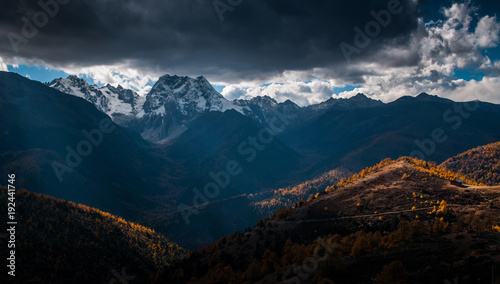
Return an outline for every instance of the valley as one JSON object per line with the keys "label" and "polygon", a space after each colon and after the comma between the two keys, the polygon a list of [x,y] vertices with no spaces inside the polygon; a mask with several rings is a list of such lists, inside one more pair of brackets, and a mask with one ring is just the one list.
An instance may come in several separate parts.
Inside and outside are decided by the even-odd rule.
{"label": "valley", "polygon": [[[451,185],[448,179],[457,175],[426,162],[409,158],[402,158],[395,161],[387,160],[350,178],[348,182],[342,183],[288,209],[280,209],[270,218],[265,218],[254,227],[221,239],[215,243],[197,250],[181,266],[188,266],[190,273],[185,279],[191,279],[190,283],[216,282],[245,283],[368,283],[374,278],[383,283],[395,283],[389,281],[406,281],[424,283],[441,283],[447,279],[459,279],[460,283],[490,283],[491,278],[482,278],[483,272],[497,268],[496,262],[500,258],[498,219],[500,196],[500,186],[490,187],[471,185],[460,187]],[[192,281],[193,274],[199,281]]]}
{"label": "valley", "polygon": [[[177,257],[175,251],[167,252],[165,243],[155,245],[157,252],[145,251],[146,257],[172,256],[176,261],[136,269],[140,282],[155,283],[227,283],[297,283],[371,281],[394,267],[408,272],[397,277],[422,277],[419,281],[441,282],[459,271],[465,271],[461,279],[472,279],[497,257],[496,250],[484,249],[497,241],[500,189],[496,180],[497,164],[496,144],[472,148],[500,140],[500,128],[494,121],[500,118],[500,106],[476,101],[474,110],[466,103],[459,103],[426,94],[403,98],[387,104],[372,100],[361,94],[349,99],[330,100],[321,104],[302,108],[287,102],[279,104],[270,98],[261,97],[247,101],[227,101],[218,94],[210,97],[206,80],[164,75],[147,97],[142,111],[136,95],[120,88],[121,104],[133,103],[134,108],[116,107],[109,118],[110,86],[103,90],[80,81],[78,95],[61,93],[55,89],[75,91],[74,78],[62,79],[48,86],[5,72],[0,83],[2,104],[9,106],[11,112],[4,112],[1,126],[5,137],[19,137],[29,143],[13,143],[11,139],[2,139],[1,170],[17,173],[19,187],[42,194],[30,201],[38,204],[50,196],[86,205],[85,210],[114,214],[145,226],[178,247],[186,257]],[[439,253],[428,257],[432,250],[458,250],[464,251],[453,255],[453,261],[441,274],[443,263]],[[138,121],[155,127],[154,136],[145,135]],[[465,180],[463,187],[451,185],[450,180]],[[69,247],[48,254],[68,255]],[[366,272],[353,278],[353,269],[361,268]],[[423,263],[429,263],[433,268],[423,273]],[[182,126],[182,131],[170,132],[173,125]],[[179,115],[163,118],[175,108]],[[471,170],[481,168],[485,173],[480,175],[474,174]],[[464,269],[463,265],[472,261],[474,269]],[[409,253],[418,258],[416,262],[409,262]],[[314,257],[320,251],[330,252],[322,257]],[[170,112],[157,112],[168,104]],[[61,238],[74,238],[68,230]],[[106,269],[106,265],[98,263],[95,269]],[[145,110],[150,110],[150,116],[144,121]],[[421,159],[402,157],[409,153]],[[69,263],[68,258],[60,258],[60,263]],[[412,235],[401,234],[401,230],[408,230]],[[444,162],[440,168],[433,161]]]}

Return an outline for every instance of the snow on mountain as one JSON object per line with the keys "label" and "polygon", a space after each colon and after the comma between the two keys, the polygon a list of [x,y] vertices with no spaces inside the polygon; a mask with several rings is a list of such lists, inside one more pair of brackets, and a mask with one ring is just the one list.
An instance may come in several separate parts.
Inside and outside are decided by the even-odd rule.
{"label": "snow on mountain", "polygon": [[233,102],[237,105],[243,108],[244,114],[252,118],[273,131],[280,132],[284,130],[280,124],[284,122],[280,121],[284,117],[288,120],[293,121],[298,118],[298,111],[300,107],[289,100],[282,103],[279,103],[274,99],[268,96],[258,96],[248,100],[234,100]]}
{"label": "snow on mountain", "polygon": [[277,106],[278,102],[274,99],[268,96],[258,96],[248,100],[244,100],[242,99],[233,101],[237,104],[245,106],[251,105],[255,105],[261,108],[262,109],[271,109]]}
{"label": "snow on mountain", "polygon": [[[98,109],[107,114],[117,123],[139,133],[147,140],[154,142],[162,142],[176,138],[189,128],[190,122],[206,112],[234,110],[253,119],[278,134],[289,127],[317,116],[331,109],[344,110],[372,107],[383,104],[382,102],[373,100],[361,94],[348,99],[336,99],[332,98],[322,103],[302,108],[289,100],[279,103],[274,99],[268,96],[260,96],[247,100],[239,100],[229,101],[216,91],[208,81],[202,76],[195,78],[167,74],[159,78],[150,91],[146,96],[139,96],[135,91],[109,85],[102,87],[90,85],[84,80],[74,76],[54,80],[48,85],[64,93],[80,97],[94,104]],[[284,124],[283,119],[287,120]]]}
{"label": "snow on mountain", "polygon": [[233,110],[245,114],[244,108],[229,101],[216,91],[208,81],[203,77],[192,78],[184,76],[172,76],[167,74],[159,78],[151,90],[146,96],[143,108],[137,115],[140,120],[139,131],[145,139],[155,142],[161,142],[176,138],[189,128],[189,123],[203,113],[214,111],[224,112],[228,110]]}
{"label": "snow on mountain", "polygon": [[68,76],[70,77],[56,79],[49,83],[49,86],[62,92],[82,98],[94,104],[96,108],[110,116],[119,123],[121,121],[126,117],[129,119],[137,114],[144,104],[145,98],[140,97],[137,93],[131,90],[125,89],[120,86],[115,88],[109,84],[103,87],[99,87],[96,85],[89,85],[86,81],[75,76]]}
{"label": "snow on mountain", "polygon": [[189,122],[205,112],[235,110],[243,114],[247,113],[248,109],[230,102],[217,92],[203,76],[195,78],[165,75],[159,79],[146,96],[140,96],[134,91],[125,89],[120,86],[115,88],[109,84],[101,88],[95,85],[89,85],[86,81],[75,76],[71,76],[54,80],[48,85],[64,93],[80,97],[94,104],[96,108],[109,115],[116,123],[139,132],[145,139],[155,142],[160,142],[174,138],[181,134],[188,128]]}
{"label": "snow on mountain", "polygon": [[175,76],[163,75],[156,83],[146,97],[144,108],[144,113],[156,112],[158,115],[158,109],[172,102],[177,109],[183,116],[190,117],[195,114],[211,111],[217,111],[224,112],[228,110],[233,109],[243,114],[243,108],[236,105],[226,99],[214,89],[210,83],[202,76],[194,78]]}

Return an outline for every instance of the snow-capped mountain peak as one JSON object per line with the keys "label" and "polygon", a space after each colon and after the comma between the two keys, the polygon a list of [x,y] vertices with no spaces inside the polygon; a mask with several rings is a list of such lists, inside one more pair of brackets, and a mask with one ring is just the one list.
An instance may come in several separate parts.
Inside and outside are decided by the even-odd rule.
{"label": "snow-capped mountain peak", "polygon": [[250,102],[255,104],[261,107],[262,108],[273,108],[277,106],[278,104],[278,102],[274,99],[266,95],[267,96],[258,96],[251,99]]}
{"label": "snow-capped mountain peak", "polygon": [[154,142],[161,142],[176,138],[189,128],[192,121],[204,114],[213,111],[224,112],[228,110],[234,110],[253,119],[257,122],[277,133],[284,131],[285,127],[276,127],[276,118],[284,118],[291,123],[310,119],[332,109],[343,110],[372,107],[383,104],[382,102],[371,99],[361,94],[348,99],[336,99],[332,98],[322,103],[302,108],[289,100],[279,103],[274,98],[267,96],[258,96],[248,100],[241,99],[230,101],[215,90],[205,77],[201,76],[195,78],[167,74],[159,78],[150,91],[146,96],[140,96],[135,92],[119,85],[115,87],[109,84],[102,87],[94,85],[89,85],[86,81],[75,76],[57,79],[47,85],[68,94],[80,97],[94,104],[98,109],[107,114],[117,123],[139,133],[147,140]]}
{"label": "snow-capped mountain peak", "polygon": [[189,117],[198,113],[210,111],[219,111],[223,112],[227,110],[233,109],[243,114],[242,108],[234,104],[226,99],[214,89],[210,83],[202,76],[196,78],[192,78],[185,76],[177,76],[163,75],[156,83],[146,97],[146,102],[144,108],[145,113],[156,112],[163,107],[165,110],[175,108],[183,115]]}
{"label": "snow-capped mountain peak", "polygon": [[132,117],[141,109],[145,99],[140,97],[137,93],[119,86],[115,88],[109,84],[103,87],[99,87],[96,85],[89,85],[85,80],[73,75],[71,75],[66,78],[55,79],[47,85],[62,92],[82,98],[92,103],[100,110],[113,118],[120,117],[120,121],[125,116]]}

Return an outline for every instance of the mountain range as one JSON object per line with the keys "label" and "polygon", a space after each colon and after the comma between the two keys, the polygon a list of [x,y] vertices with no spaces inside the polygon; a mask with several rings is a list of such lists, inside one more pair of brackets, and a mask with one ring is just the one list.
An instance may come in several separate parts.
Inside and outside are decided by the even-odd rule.
{"label": "mountain range", "polygon": [[270,128],[273,132],[278,133],[284,131],[279,127],[272,127],[272,120],[276,117],[277,113],[284,116],[289,122],[295,124],[323,113],[328,109],[345,110],[359,108],[365,108],[382,105],[380,101],[373,100],[361,94],[349,99],[331,99],[319,104],[302,108],[289,100],[281,103],[267,96],[253,98],[249,100],[238,99],[233,101],[229,101],[216,91],[208,81],[202,76],[195,78],[183,76],[163,75],[153,86],[147,95],[141,97],[135,91],[123,89],[120,85],[115,88],[109,85],[102,87],[95,85],[89,85],[86,81],[75,76],[71,76],[54,80],[47,85],[62,92],[82,98],[94,104],[97,108],[111,117],[117,123],[141,133],[144,139],[153,142],[162,142],[175,138],[188,129],[191,122],[205,113],[214,111],[223,112],[230,110],[234,110],[253,119],[262,125]]}
{"label": "mountain range", "polygon": [[[60,79],[44,85],[13,73],[1,72],[0,77],[0,102],[2,109],[0,124],[0,175],[14,171],[20,173],[19,186],[40,193],[88,205],[151,227],[188,249],[195,249],[237,230],[245,229],[271,211],[261,210],[258,205],[273,198],[279,188],[292,188],[321,177],[330,172],[327,181],[331,184],[385,158],[397,158],[413,154],[439,163],[466,150],[500,140],[500,106],[481,102],[458,103],[426,94],[415,97],[404,97],[394,102],[384,103],[370,99],[361,94],[348,99],[330,99],[318,105],[300,107],[290,101],[279,103],[268,97],[259,97],[248,100],[227,101],[202,77],[194,78],[164,75],[144,98],[120,87],[92,86],[75,77]],[[315,194],[326,184],[326,180],[310,187],[306,194]],[[293,204],[303,197],[291,195],[289,200],[280,199],[281,204]],[[226,176],[228,165],[238,174]],[[101,127],[104,120],[105,130],[114,129],[109,133],[103,133]]]}
{"label": "mountain range", "polygon": [[[460,272],[461,282],[484,283],[482,276],[500,254],[497,247],[499,227],[498,146],[500,139],[500,106],[483,102],[457,102],[423,93],[415,97],[407,96],[390,103],[375,101],[361,94],[348,99],[330,99],[320,104],[300,108],[290,101],[279,103],[268,97],[229,101],[213,89],[206,79],[164,75],[153,87],[150,93],[143,97],[119,86],[92,86],[74,76],[43,84],[12,73],[0,72],[0,175],[16,174],[16,186],[30,191],[19,191],[19,234],[24,237],[18,250],[29,257],[21,282],[55,282],[55,278],[76,282],[109,282],[124,266],[141,283],[226,283],[298,281],[305,283],[347,283],[377,280],[381,283],[395,283],[412,277],[426,283],[441,283]],[[41,254],[49,256],[50,265],[39,263]],[[103,259],[89,266],[78,265],[95,258]],[[88,275],[70,274],[79,269],[92,272]]]}

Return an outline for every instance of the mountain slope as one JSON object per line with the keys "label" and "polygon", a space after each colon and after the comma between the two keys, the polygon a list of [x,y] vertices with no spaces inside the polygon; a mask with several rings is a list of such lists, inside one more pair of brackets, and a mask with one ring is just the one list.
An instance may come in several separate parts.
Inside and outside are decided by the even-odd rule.
{"label": "mountain slope", "polygon": [[378,100],[374,100],[361,93],[359,93],[353,97],[347,98],[341,98],[337,99],[333,97],[321,103],[313,105],[308,106],[301,109],[301,111],[306,119],[311,119],[317,116],[321,115],[330,110],[342,111],[356,109],[361,109],[381,106],[385,104]]}
{"label": "mountain slope", "polygon": [[86,81],[75,76],[69,76],[65,79],[62,78],[56,79],[49,83],[47,85],[64,93],[83,98],[96,106],[96,108],[113,118],[114,122],[119,124],[125,126],[129,120],[133,118],[142,108],[145,98],[140,97],[138,94],[131,90],[125,89],[119,85],[119,86],[115,88],[109,84],[100,88],[95,85],[89,85]]}
{"label": "mountain slope", "polygon": [[18,185],[31,190],[64,199],[87,204],[126,217],[136,217],[138,210],[152,207],[156,202],[145,197],[172,191],[179,187],[176,183],[182,175],[180,166],[166,158],[155,156],[149,144],[138,135],[111,122],[108,116],[99,111],[91,104],[80,98],[66,95],[54,89],[12,73],[0,72],[0,101],[2,108],[0,115],[0,173],[4,175],[12,173],[19,175]]}
{"label": "mountain slope", "polygon": [[227,100],[215,90],[205,78],[201,76],[194,79],[187,77],[165,75],[160,77],[146,97],[143,109],[138,115],[139,120],[137,128],[144,138],[151,141],[158,142],[175,138],[188,128],[191,121],[204,113],[214,111],[223,112],[227,110],[233,109],[239,112],[243,112],[241,107],[235,105]]}
{"label": "mountain slope", "polygon": [[231,182],[236,188],[245,189],[240,193],[247,193],[258,192],[261,188],[271,187],[290,179],[292,172],[300,170],[300,155],[279,141],[267,130],[251,119],[231,110],[223,113],[219,112],[210,112],[195,120],[187,131],[165,148],[167,155],[177,161],[182,161],[186,168],[192,169],[196,173],[202,173],[206,175],[211,171],[224,168],[229,161],[236,160],[245,171],[233,178]]}
{"label": "mountain slope", "polygon": [[297,184],[274,190],[252,194],[248,197],[253,201],[252,205],[261,216],[270,216],[280,208],[285,208],[293,206],[298,202],[302,202],[323,191],[332,184],[337,184],[342,178],[347,177],[349,173],[338,170],[331,170],[318,177]]}
{"label": "mountain slope", "polygon": [[[10,73],[2,74],[0,100],[5,110],[0,115],[0,147],[0,173],[21,173],[20,185],[42,193],[83,203],[129,218],[159,230],[187,248],[196,248],[229,233],[253,224],[258,215],[251,205],[267,199],[266,193],[278,188],[285,188],[272,196],[282,205],[293,205],[296,201],[286,187],[298,184],[304,196],[325,187],[327,181],[301,186],[302,182],[330,170],[344,174],[357,171],[387,156],[395,158],[419,149],[414,140],[425,141],[433,138],[433,131],[440,128],[444,130],[447,138],[443,144],[434,141],[437,149],[426,158],[439,161],[475,146],[499,140],[500,130],[496,122],[500,113],[498,105],[479,103],[478,111],[463,114],[465,104],[423,94],[417,97],[404,97],[393,103],[385,105],[360,95],[348,99],[332,101],[329,111],[308,121],[303,121],[300,110],[291,102],[278,103],[270,98],[254,98],[251,107],[261,110],[263,121],[256,121],[246,110],[251,108],[250,104],[239,107],[245,115],[235,109],[226,110],[221,98],[204,78],[164,76],[152,91],[148,104],[148,114],[139,112],[127,125],[127,129],[111,124],[112,132],[103,136],[103,140],[69,172],[64,171],[62,183],[53,168],[54,161],[64,166],[69,151],[78,147],[84,152],[89,138],[82,131],[100,130],[101,121],[108,118],[92,104],[74,96],[67,96],[55,90]],[[213,174],[222,173],[233,160],[242,168],[223,189],[215,191]],[[267,132],[264,125],[275,118],[289,127],[278,136]],[[195,209],[200,212],[189,225],[185,220],[182,208]],[[203,192],[208,184],[216,193],[205,199],[199,197],[196,190]],[[148,128],[150,138],[162,143],[148,143],[138,135]],[[291,111],[284,116],[274,110],[281,108]],[[342,176],[335,176],[327,182],[334,182]],[[269,140],[268,144],[258,141]]]}
{"label": "mountain slope", "polygon": [[[41,84],[11,73],[0,73],[0,101],[2,105],[0,116],[0,174],[6,175],[13,173],[19,176],[18,185],[36,192],[92,206],[150,226],[188,247],[196,248],[222,236],[253,224],[257,218],[253,213],[247,197],[226,201],[224,209],[214,205],[208,206],[207,215],[194,216],[192,225],[186,224],[181,214],[173,214],[181,204],[193,205],[194,188],[203,189],[206,183],[211,181],[210,172],[218,173],[232,160],[238,160],[243,168],[241,174],[233,178],[230,184],[211,202],[248,193],[252,193],[287,182],[300,167],[300,156],[280,142],[273,139],[262,152],[255,150],[258,154],[252,162],[247,162],[251,147],[247,138],[258,136],[263,127],[251,119],[233,110],[226,112],[208,112],[192,122],[193,127],[178,138],[178,143],[161,145],[151,145],[135,133],[110,122],[108,117],[82,98],[67,95]],[[238,145],[246,140],[244,156],[238,152]],[[221,217],[230,215],[231,222],[221,222]],[[204,230],[211,232],[204,235],[195,234]],[[106,126],[104,134],[101,125],[103,120]],[[183,226],[175,225],[178,221],[183,222]],[[265,140],[271,138],[264,133]]]}
{"label": "mountain slope", "polygon": [[[252,212],[246,198],[242,202],[228,203],[228,210],[216,211],[217,216],[231,215],[236,221],[218,226],[219,219],[204,216],[204,222],[197,222],[205,229],[211,230],[210,234],[196,236],[200,229],[196,226],[176,226],[174,222],[184,222],[182,215],[170,215],[181,203],[188,204],[193,200],[193,185],[203,186],[217,162],[224,161],[218,156],[225,147],[233,146],[225,141],[234,135],[233,142],[248,136],[240,136],[224,127],[220,129],[225,136],[217,141],[220,145],[210,152],[205,165],[197,166],[181,156],[174,157],[180,162],[174,162],[163,148],[166,145],[151,145],[135,133],[110,122],[108,117],[82,98],[66,95],[44,85],[11,73],[0,73],[0,100],[4,110],[0,114],[0,150],[0,173],[4,175],[12,173],[19,175],[18,185],[33,191],[92,206],[145,224],[190,247],[197,247],[253,223],[257,218]],[[221,126],[212,122],[201,137],[196,131],[186,132],[192,139],[182,142],[188,158],[190,150],[198,151],[210,132]],[[259,130],[256,122],[234,111],[238,120],[247,124],[235,123],[236,127],[250,127],[245,131]],[[86,152],[85,144],[95,138],[101,142],[92,145],[91,153],[78,154],[78,150]],[[104,134],[99,124],[106,122],[114,130]],[[67,173],[65,165],[68,154],[71,162],[77,163]],[[223,112],[210,112],[206,115],[221,116],[218,121],[225,121]],[[247,190],[257,190],[259,182],[251,183]],[[194,128],[201,131],[200,123],[212,120],[194,122]],[[278,157],[294,158],[287,151]],[[260,165],[264,157],[256,158],[255,165]],[[270,150],[285,146],[274,143]],[[235,208],[243,211],[238,215],[233,215]],[[84,132],[94,133],[90,139]],[[275,174],[269,170],[271,180]],[[219,198],[229,195],[223,192]],[[57,172],[52,166],[57,163]],[[249,170],[242,177],[253,172]],[[233,183],[229,188],[236,189]],[[284,173],[285,168],[277,173]],[[202,176],[195,176],[196,171]]]}
{"label": "mountain slope", "polygon": [[230,102],[217,92],[213,88],[204,77],[194,78],[165,75],[158,80],[146,96],[140,96],[133,91],[124,89],[120,86],[116,88],[109,85],[103,87],[91,86],[84,80],[73,76],[57,79],[47,85],[65,93],[80,97],[95,105],[97,109],[109,115],[116,123],[141,133],[144,138],[150,141],[159,142],[177,137],[181,133],[188,127],[190,121],[203,113],[213,111],[223,111],[233,109],[243,113],[242,108]]}
{"label": "mountain slope", "polygon": [[178,210],[174,212],[159,212],[147,219],[155,222],[147,225],[169,233],[170,238],[188,248],[193,249],[213,241],[227,234],[253,225],[258,218],[251,205],[250,195],[283,185],[287,185],[300,179],[303,164],[301,156],[276,139],[259,124],[247,117],[233,110],[222,112],[208,112],[192,122],[189,129],[169,144],[162,146],[163,155],[170,157],[183,166],[189,179],[183,184],[187,188],[177,199]]}
{"label": "mountain slope", "polygon": [[470,179],[473,179],[487,185],[500,185],[500,142],[494,143],[472,149],[458,155],[450,158],[443,162],[440,166],[456,172]]}
{"label": "mountain slope", "polygon": [[[268,128],[275,134],[280,133],[300,122],[303,118],[300,113],[301,108],[290,100],[280,103],[268,96],[258,96],[248,100],[239,99],[232,102],[242,107],[244,114],[255,120],[255,121]],[[280,119],[277,119],[279,115]]]}
{"label": "mountain slope", "polygon": [[[333,168],[340,168],[351,172],[355,172],[386,157],[397,158],[401,156],[415,155],[421,158],[441,162],[450,157],[468,149],[500,140],[500,126],[496,123],[500,118],[500,106],[486,103],[454,103],[453,101],[422,94],[417,97],[404,97],[392,103],[376,107],[341,111],[331,110],[320,116],[307,122],[293,131],[279,136],[286,144],[315,156],[318,160],[317,168],[320,173]],[[468,111],[466,107],[478,109],[473,111]],[[433,137],[437,133],[437,140]]]}
{"label": "mountain slope", "polygon": [[[115,123],[133,130],[139,133],[147,140],[153,142],[165,142],[176,138],[189,127],[190,122],[205,113],[214,111],[223,112],[227,110],[234,110],[251,118],[262,125],[272,130],[275,134],[284,132],[297,126],[330,110],[346,110],[375,107],[384,103],[370,99],[361,93],[349,99],[336,99],[332,98],[322,103],[302,108],[289,100],[281,103],[267,96],[258,96],[248,100],[240,99],[229,101],[216,91],[204,77],[191,78],[186,76],[166,75],[159,78],[148,94],[142,97],[130,90],[126,90],[119,86],[115,88],[109,85],[102,87],[88,85],[86,81],[75,76],[70,76],[66,79],[60,78],[53,81],[47,85],[62,92],[83,98],[96,106],[96,108],[112,117]],[[276,115],[285,119],[285,123],[276,120]]]}
{"label": "mountain slope", "polygon": [[[500,187],[459,187],[451,185],[448,179],[455,179],[457,175],[424,161],[407,158],[402,158],[396,161],[386,160],[352,177],[309,201],[288,209],[281,209],[270,219],[266,218],[258,223],[254,228],[222,238],[217,242],[198,250],[176,267],[189,272],[182,278],[194,283],[244,282],[259,283],[369,283],[376,279],[381,283],[405,283],[410,279],[416,283],[443,283],[447,279],[456,279],[461,283],[491,283],[491,266],[500,256],[500,248],[496,245],[500,239],[499,214],[500,202]],[[173,274],[165,274],[164,279],[173,279]],[[385,282],[387,278],[396,280]],[[496,271],[498,265],[493,264]],[[494,280],[500,279],[497,275]]]}
{"label": "mountain slope", "polygon": [[[120,218],[93,208],[18,189],[16,193],[16,215],[18,224],[16,228],[16,240],[17,274],[11,283],[108,283],[120,276],[127,277],[133,283],[143,283],[160,269],[164,269],[183,258],[187,252],[161,235],[148,228],[124,220]],[[7,200],[7,188],[0,187],[0,198]],[[2,255],[6,255],[7,244],[0,238]],[[1,202],[0,209],[7,213],[7,203]],[[5,278],[7,268],[3,265],[2,272]]]}

